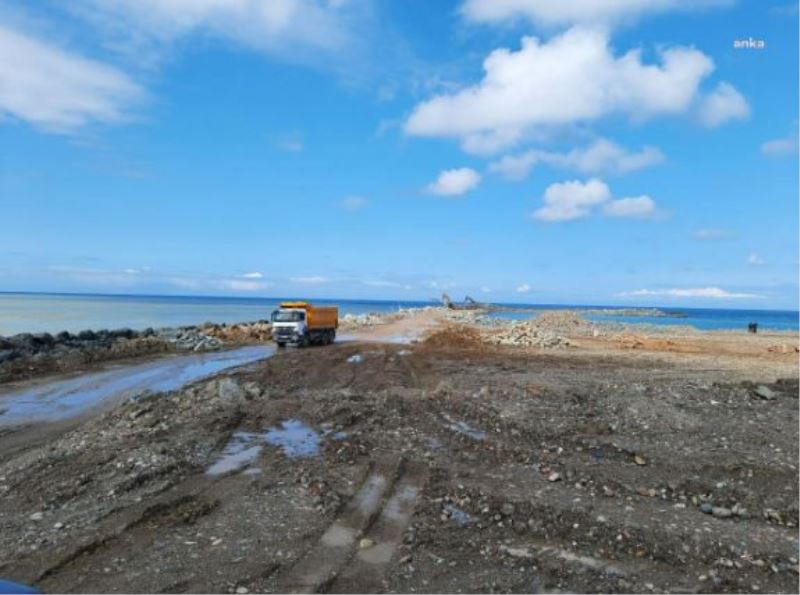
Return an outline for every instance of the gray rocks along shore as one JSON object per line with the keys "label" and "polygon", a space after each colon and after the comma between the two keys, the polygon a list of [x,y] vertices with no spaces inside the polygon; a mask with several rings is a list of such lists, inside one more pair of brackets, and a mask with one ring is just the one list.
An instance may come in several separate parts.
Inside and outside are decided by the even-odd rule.
{"label": "gray rocks along shore", "polygon": [[257,321],[237,324],[217,324],[207,323],[201,326],[190,326],[155,329],[149,328],[139,331],[127,328],[112,330],[85,330],[77,333],[63,332],[54,335],[49,333],[22,333],[8,337],[0,336],[0,382],[29,378],[53,372],[64,372],[76,369],[86,364],[176,351],[183,352],[197,352],[217,350],[224,346],[263,342],[269,340],[271,336],[269,321]]}

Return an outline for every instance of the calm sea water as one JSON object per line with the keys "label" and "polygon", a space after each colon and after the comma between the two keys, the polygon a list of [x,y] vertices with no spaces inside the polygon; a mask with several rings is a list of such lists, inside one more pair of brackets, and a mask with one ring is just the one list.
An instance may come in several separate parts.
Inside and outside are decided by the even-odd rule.
{"label": "calm sea water", "polygon": [[[142,328],[200,324],[205,321],[222,322],[236,322],[266,319],[278,305],[281,299],[159,296],[124,296],[0,293],[0,335],[11,335],[22,332],[58,332],[64,330],[74,332],[86,329]],[[791,311],[661,308],[666,312],[681,313],[683,317],[633,317],[617,315],[589,316],[593,320],[664,325],[690,325],[700,329],[745,329],[749,322],[757,322],[762,329],[798,330],[798,312]],[[314,299],[314,303],[339,305],[340,314],[381,313],[392,312],[402,308],[432,305],[433,302],[393,301],[322,300]],[[538,309],[599,308],[604,306],[530,305]],[[502,318],[529,318],[529,313],[497,313]]]}

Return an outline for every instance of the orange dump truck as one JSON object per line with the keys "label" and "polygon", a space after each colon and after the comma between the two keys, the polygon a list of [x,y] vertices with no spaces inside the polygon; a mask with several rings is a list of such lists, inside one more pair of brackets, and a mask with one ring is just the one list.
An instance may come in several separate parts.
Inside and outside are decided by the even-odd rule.
{"label": "orange dump truck", "polygon": [[274,311],[271,318],[273,339],[279,347],[283,347],[288,343],[304,346],[312,344],[329,344],[335,340],[336,329],[338,328],[338,307],[318,307],[306,302],[281,302],[279,309]]}

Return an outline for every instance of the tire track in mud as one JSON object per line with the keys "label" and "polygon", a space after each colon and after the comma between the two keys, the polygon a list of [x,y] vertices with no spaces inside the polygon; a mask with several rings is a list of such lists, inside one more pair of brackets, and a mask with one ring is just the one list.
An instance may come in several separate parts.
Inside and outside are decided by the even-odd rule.
{"label": "tire track in mud", "polygon": [[402,540],[403,535],[414,513],[419,495],[428,479],[428,467],[420,464],[413,465],[408,464],[377,519],[365,534],[368,547],[358,550],[348,564],[325,589],[329,592],[340,593],[375,593],[382,590],[382,580],[386,569]]}
{"label": "tire track in mud", "polygon": [[[328,592],[370,592],[378,588],[384,570],[390,561],[414,512],[418,496],[428,478],[427,466],[406,464],[402,459],[379,462],[368,476],[356,494],[308,552],[278,580],[279,592],[307,593]],[[369,547],[360,548],[359,539]]]}

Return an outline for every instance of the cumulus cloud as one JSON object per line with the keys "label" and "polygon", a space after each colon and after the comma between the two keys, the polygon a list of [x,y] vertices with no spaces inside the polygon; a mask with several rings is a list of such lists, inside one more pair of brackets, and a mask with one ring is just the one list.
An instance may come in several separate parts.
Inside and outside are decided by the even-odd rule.
{"label": "cumulus cloud", "polygon": [[626,198],[611,201],[603,205],[603,212],[608,216],[626,218],[648,218],[654,216],[656,212],[655,202],[649,196],[641,195],[643,196]]}
{"label": "cumulus cloud", "polygon": [[543,198],[544,205],[532,213],[533,218],[545,222],[558,222],[574,220],[590,216],[596,207],[602,207],[602,211],[606,216],[622,218],[650,218],[656,214],[656,205],[652,198],[645,195],[614,200],[608,185],[598,179],[594,178],[584,182],[577,180],[551,184],[545,191]]}
{"label": "cumulus cloud", "polygon": [[456,169],[445,170],[440,173],[436,181],[426,186],[426,192],[432,194],[443,196],[457,196],[475,188],[481,182],[481,176],[475,170],[468,168],[460,168]]}
{"label": "cumulus cloud", "polygon": [[766,264],[766,262],[761,255],[755,252],[751,252],[746,259],[746,263],[752,266],[762,266]]}
{"label": "cumulus cloud", "polygon": [[243,277],[241,278],[250,279],[260,279],[264,277],[263,273],[259,272],[248,272],[250,273],[245,273],[239,276]]}
{"label": "cumulus cloud", "polygon": [[503,48],[492,51],[484,62],[484,77],[480,82],[454,93],[442,93],[417,105],[404,124],[405,133],[416,136],[458,138],[466,150],[478,148],[496,150],[511,146],[528,135],[554,127],[592,121],[616,114],[639,120],[656,116],[688,113],[699,101],[703,106],[701,119],[711,126],[741,114],[743,97],[732,87],[723,83],[710,97],[702,97],[700,83],[715,69],[712,59],[695,48],[679,47],[659,49],[659,63],[645,64],[640,48],[616,57],[609,45],[608,33],[596,29],[575,27],[545,42],[533,37],[523,37],[520,50],[515,51]]}
{"label": "cumulus cloud", "polygon": [[368,201],[365,197],[353,195],[354,196],[349,196],[343,199],[340,204],[341,208],[347,211],[353,212],[358,211],[364,209],[368,205]]}
{"label": "cumulus cloud", "polygon": [[543,27],[565,26],[578,23],[591,24],[599,23],[610,25],[633,21],[647,15],[730,4],[730,0],[694,0],[690,3],[683,0],[466,0],[460,9],[463,17],[472,22],[488,24],[498,24],[523,19]]}
{"label": "cumulus cloud", "polygon": [[609,187],[603,182],[597,179],[592,179],[585,183],[576,180],[552,184],[545,191],[543,198],[545,205],[533,213],[534,218],[545,222],[565,221],[572,220],[588,216],[594,206],[599,205],[611,199],[611,193]]}
{"label": "cumulus cloud", "polygon": [[654,296],[677,297],[699,298],[720,299],[757,299],[764,298],[763,295],[748,293],[737,293],[727,291],[718,287],[707,287],[703,288],[679,288],[660,290],[641,289],[633,291],[620,293],[619,296],[626,297],[645,297]]}
{"label": "cumulus cloud", "polygon": [[720,82],[712,92],[699,99],[698,116],[700,123],[707,127],[716,127],[730,120],[747,118],[750,113],[749,104],[742,94],[727,82]]}
{"label": "cumulus cloud", "polygon": [[507,155],[489,165],[489,170],[498,173],[511,180],[520,180],[526,178],[533,167],[540,163],[553,167],[576,170],[585,173],[627,173],[664,162],[665,156],[657,147],[647,146],[636,152],[632,152],[606,139],[599,139],[587,147],[576,148],[566,153],[551,152],[533,149],[517,155]]}
{"label": "cumulus cloud", "polygon": [[798,137],[796,133],[794,133],[786,137],[763,142],[760,148],[762,154],[771,157],[775,157],[793,154],[798,151]]}
{"label": "cumulus cloud", "polygon": [[328,278],[321,276],[309,276],[305,277],[291,277],[290,280],[292,283],[303,284],[323,284],[328,282],[330,280]]}
{"label": "cumulus cloud", "polygon": [[7,118],[23,120],[44,131],[58,133],[69,133],[91,123],[118,123],[130,119],[130,108],[144,98],[145,92],[124,73],[108,65],[85,58],[54,45],[0,25],[0,120]]}
{"label": "cumulus cloud", "polygon": [[527,293],[531,291],[531,287],[529,284],[523,283],[516,288],[517,293]]}

